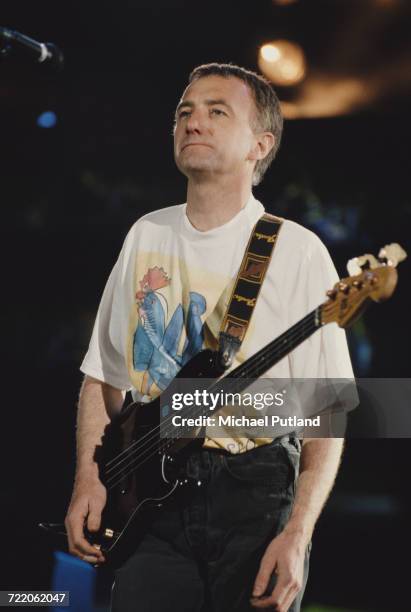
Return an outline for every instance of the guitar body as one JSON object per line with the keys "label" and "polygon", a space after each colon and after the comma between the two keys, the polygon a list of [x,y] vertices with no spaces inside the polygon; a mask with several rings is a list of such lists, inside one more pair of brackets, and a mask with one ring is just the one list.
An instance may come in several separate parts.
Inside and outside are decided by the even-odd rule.
{"label": "guitar body", "polygon": [[[178,489],[189,484],[183,476],[181,469],[194,444],[200,445],[203,439],[164,439],[160,437],[160,398],[147,403],[135,402],[124,407],[117,417],[106,427],[102,441],[102,446],[97,448],[95,456],[100,470],[100,478],[107,489],[107,501],[102,517],[102,526],[97,534],[88,533],[86,537],[94,543],[98,544],[108,560],[115,566],[119,565],[133,552],[144,535],[149,523]],[[204,378],[209,380],[217,378],[221,372],[216,366],[217,354],[208,349],[199,353],[187,364],[180,371],[176,378]]]}

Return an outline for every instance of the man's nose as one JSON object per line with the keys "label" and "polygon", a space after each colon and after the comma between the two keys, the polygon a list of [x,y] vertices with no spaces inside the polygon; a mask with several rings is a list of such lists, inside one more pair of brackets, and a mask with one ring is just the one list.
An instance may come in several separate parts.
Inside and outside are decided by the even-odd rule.
{"label": "man's nose", "polygon": [[199,111],[197,109],[196,111],[192,110],[189,117],[187,118],[186,125],[186,129],[187,133],[201,133],[204,128],[204,120]]}

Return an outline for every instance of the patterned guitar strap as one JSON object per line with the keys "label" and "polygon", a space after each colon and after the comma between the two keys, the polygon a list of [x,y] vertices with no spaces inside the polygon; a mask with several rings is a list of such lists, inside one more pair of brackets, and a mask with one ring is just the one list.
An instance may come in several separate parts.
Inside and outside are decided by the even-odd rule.
{"label": "patterned guitar strap", "polygon": [[229,368],[245,337],[272,255],[283,220],[265,212],[254,227],[245,252],[219,333],[219,347],[220,365],[225,369]]}

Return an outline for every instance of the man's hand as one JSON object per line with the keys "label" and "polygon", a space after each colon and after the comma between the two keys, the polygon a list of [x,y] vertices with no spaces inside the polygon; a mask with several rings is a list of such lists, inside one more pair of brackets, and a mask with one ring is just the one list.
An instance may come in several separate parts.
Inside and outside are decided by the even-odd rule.
{"label": "man's hand", "polygon": [[[343,438],[307,438],[303,442],[300,465],[300,472],[297,480],[296,493],[290,517],[284,529],[269,545],[262,559],[254,587],[253,596],[250,603],[257,608],[268,608],[277,606],[275,609],[281,612],[286,612],[302,587],[304,572],[305,551],[313,532],[316,521],[333,485],[340,461],[344,442]],[[267,587],[270,577],[274,571],[277,575],[277,583],[271,595],[261,598]]]}
{"label": "man's hand", "polygon": [[120,411],[125,392],[115,388],[104,382],[86,375],[80,391],[77,422],[77,463],[76,478],[72,497],[65,521],[70,553],[90,563],[103,563],[105,559],[101,551],[85,539],[84,531],[85,527],[91,532],[99,530],[101,522],[101,515],[107,499],[106,489],[99,478],[99,470],[95,458],[96,447],[100,447],[105,428],[110,421],[110,416]]}
{"label": "man's hand", "polygon": [[94,477],[77,480],[74,488],[72,497],[65,520],[65,524],[68,536],[69,552],[85,561],[95,564],[103,563],[105,560],[103,553],[95,546],[89,543],[84,536],[84,527],[87,526],[88,531],[95,532],[100,528],[102,511],[106,503],[106,489],[98,478]]}
{"label": "man's hand", "polygon": [[[279,612],[286,612],[302,587],[306,541],[299,534],[283,531],[270,542],[261,561],[260,566],[254,585],[251,603],[256,608],[273,608]],[[273,571],[277,574],[277,582],[271,595],[264,597],[260,597],[266,590]]]}

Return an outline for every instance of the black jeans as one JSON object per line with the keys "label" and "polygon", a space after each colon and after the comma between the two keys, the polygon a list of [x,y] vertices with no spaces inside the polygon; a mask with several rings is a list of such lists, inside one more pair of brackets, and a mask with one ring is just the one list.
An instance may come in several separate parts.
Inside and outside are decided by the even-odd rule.
{"label": "black jeans", "polygon": [[[191,455],[187,463],[186,470],[192,484],[184,489],[155,520],[138,549],[116,573],[112,594],[112,612],[255,612],[249,601],[261,558],[269,542],[284,528],[292,507],[301,448],[299,440],[293,435],[287,435],[269,444],[239,455],[231,455],[224,452],[202,449]],[[290,608],[291,612],[298,612],[308,574],[309,549],[305,557],[304,587]]]}

